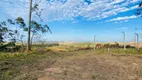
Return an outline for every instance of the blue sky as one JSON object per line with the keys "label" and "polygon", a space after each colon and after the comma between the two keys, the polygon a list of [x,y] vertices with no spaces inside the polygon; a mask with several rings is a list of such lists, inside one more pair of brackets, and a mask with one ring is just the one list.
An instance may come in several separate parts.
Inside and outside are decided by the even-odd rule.
{"label": "blue sky", "polygon": [[[129,41],[134,41],[134,32],[136,32],[140,34],[141,37],[142,35],[142,21],[141,17],[137,16],[134,14],[136,11],[141,0],[42,0],[40,4],[39,3],[40,9],[44,9],[41,17],[43,18],[44,24],[48,24],[52,30],[53,34],[44,34],[44,35],[41,39],[46,41],[93,41],[93,38],[95,34],[96,36],[97,41],[103,41],[107,42],[116,41],[122,41],[123,38],[122,31],[126,31],[126,40]],[[9,18],[13,19],[19,16],[20,16],[24,18],[27,23],[28,19],[28,16],[29,0],[0,0],[0,21],[7,20],[5,19]],[[39,2],[41,0],[33,0],[34,2],[33,3]],[[32,19],[36,19],[36,18],[33,13]],[[140,30],[135,30],[135,28],[137,28]],[[140,39],[142,40],[142,36]]]}

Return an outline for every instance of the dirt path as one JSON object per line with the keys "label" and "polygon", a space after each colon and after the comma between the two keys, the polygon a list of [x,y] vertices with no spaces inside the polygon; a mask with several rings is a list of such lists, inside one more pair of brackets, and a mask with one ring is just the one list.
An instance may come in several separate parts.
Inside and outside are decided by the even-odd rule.
{"label": "dirt path", "polygon": [[142,80],[142,57],[140,56],[131,56],[119,55],[103,54],[99,55],[94,53],[90,51],[87,52],[87,54],[86,51],[84,53],[75,55],[74,56],[70,56],[63,59],[59,60],[53,65],[49,68],[45,68],[42,74],[42,76],[37,80]]}

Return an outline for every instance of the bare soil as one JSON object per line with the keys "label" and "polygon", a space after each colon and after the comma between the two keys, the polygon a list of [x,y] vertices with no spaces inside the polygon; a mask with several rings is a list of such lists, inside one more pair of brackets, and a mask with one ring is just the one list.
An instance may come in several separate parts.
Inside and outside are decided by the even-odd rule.
{"label": "bare soil", "polygon": [[[142,56],[138,55],[117,54],[96,54],[95,51],[89,50],[85,51],[83,51],[75,52],[78,54],[73,55],[60,59],[59,59],[53,64],[49,67],[44,67],[44,69],[38,74],[41,76],[38,76],[37,80],[142,80]],[[46,63],[45,61],[44,63]]]}

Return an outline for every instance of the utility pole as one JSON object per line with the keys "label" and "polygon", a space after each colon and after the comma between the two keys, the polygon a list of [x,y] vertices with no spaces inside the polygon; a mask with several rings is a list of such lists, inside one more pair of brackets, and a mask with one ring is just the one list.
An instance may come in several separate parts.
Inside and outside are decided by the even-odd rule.
{"label": "utility pole", "polygon": [[30,42],[31,29],[31,21],[32,9],[32,0],[30,0],[30,6],[29,11],[29,15],[28,28],[28,40],[27,47],[27,51],[31,50],[31,45],[30,44],[31,40]]}
{"label": "utility pole", "polygon": [[126,42],[125,37],[125,33],[126,32],[122,31],[123,35],[123,38],[124,50],[126,50]]}
{"label": "utility pole", "polygon": [[136,48],[137,45],[137,37],[134,33],[134,44]]}
{"label": "utility pole", "polygon": [[94,51],[96,48],[96,34],[94,37]]}
{"label": "utility pole", "polygon": [[134,32],[135,37],[134,35],[135,39],[134,37],[135,43],[134,42],[135,46],[136,48],[137,46],[137,35],[136,34],[137,28],[135,28],[135,34]]}
{"label": "utility pole", "polygon": [[139,51],[139,34],[137,33],[135,33],[137,38],[137,48]]}

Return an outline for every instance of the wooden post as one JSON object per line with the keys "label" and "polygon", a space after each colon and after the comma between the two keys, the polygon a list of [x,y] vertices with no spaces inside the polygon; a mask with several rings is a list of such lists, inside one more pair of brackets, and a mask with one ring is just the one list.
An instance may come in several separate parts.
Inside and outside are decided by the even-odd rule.
{"label": "wooden post", "polygon": [[96,48],[96,34],[94,37],[94,51]]}
{"label": "wooden post", "polygon": [[135,48],[137,45],[137,36],[135,34]]}
{"label": "wooden post", "polygon": [[137,41],[138,49],[139,51],[139,33],[137,36]]}
{"label": "wooden post", "polygon": [[108,46],[108,53],[110,53],[110,48]]}
{"label": "wooden post", "polygon": [[123,40],[124,50],[126,50],[126,43],[125,36],[125,32],[121,32],[123,33]]}
{"label": "wooden post", "polygon": [[139,51],[139,34],[138,33],[134,33],[136,34],[137,42],[137,48]]}
{"label": "wooden post", "polygon": [[[137,44],[135,43],[137,43],[136,38],[137,38],[135,33],[134,31],[134,45],[136,49]],[[137,30],[137,28],[135,28],[135,32]]]}
{"label": "wooden post", "polygon": [[30,44],[31,40],[30,42],[31,29],[31,21],[32,9],[32,0],[30,0],[30,6],[29,11],[29,15],[28,28],[28,38],[27,47],[27,51],[31,50],[31,45]]}

